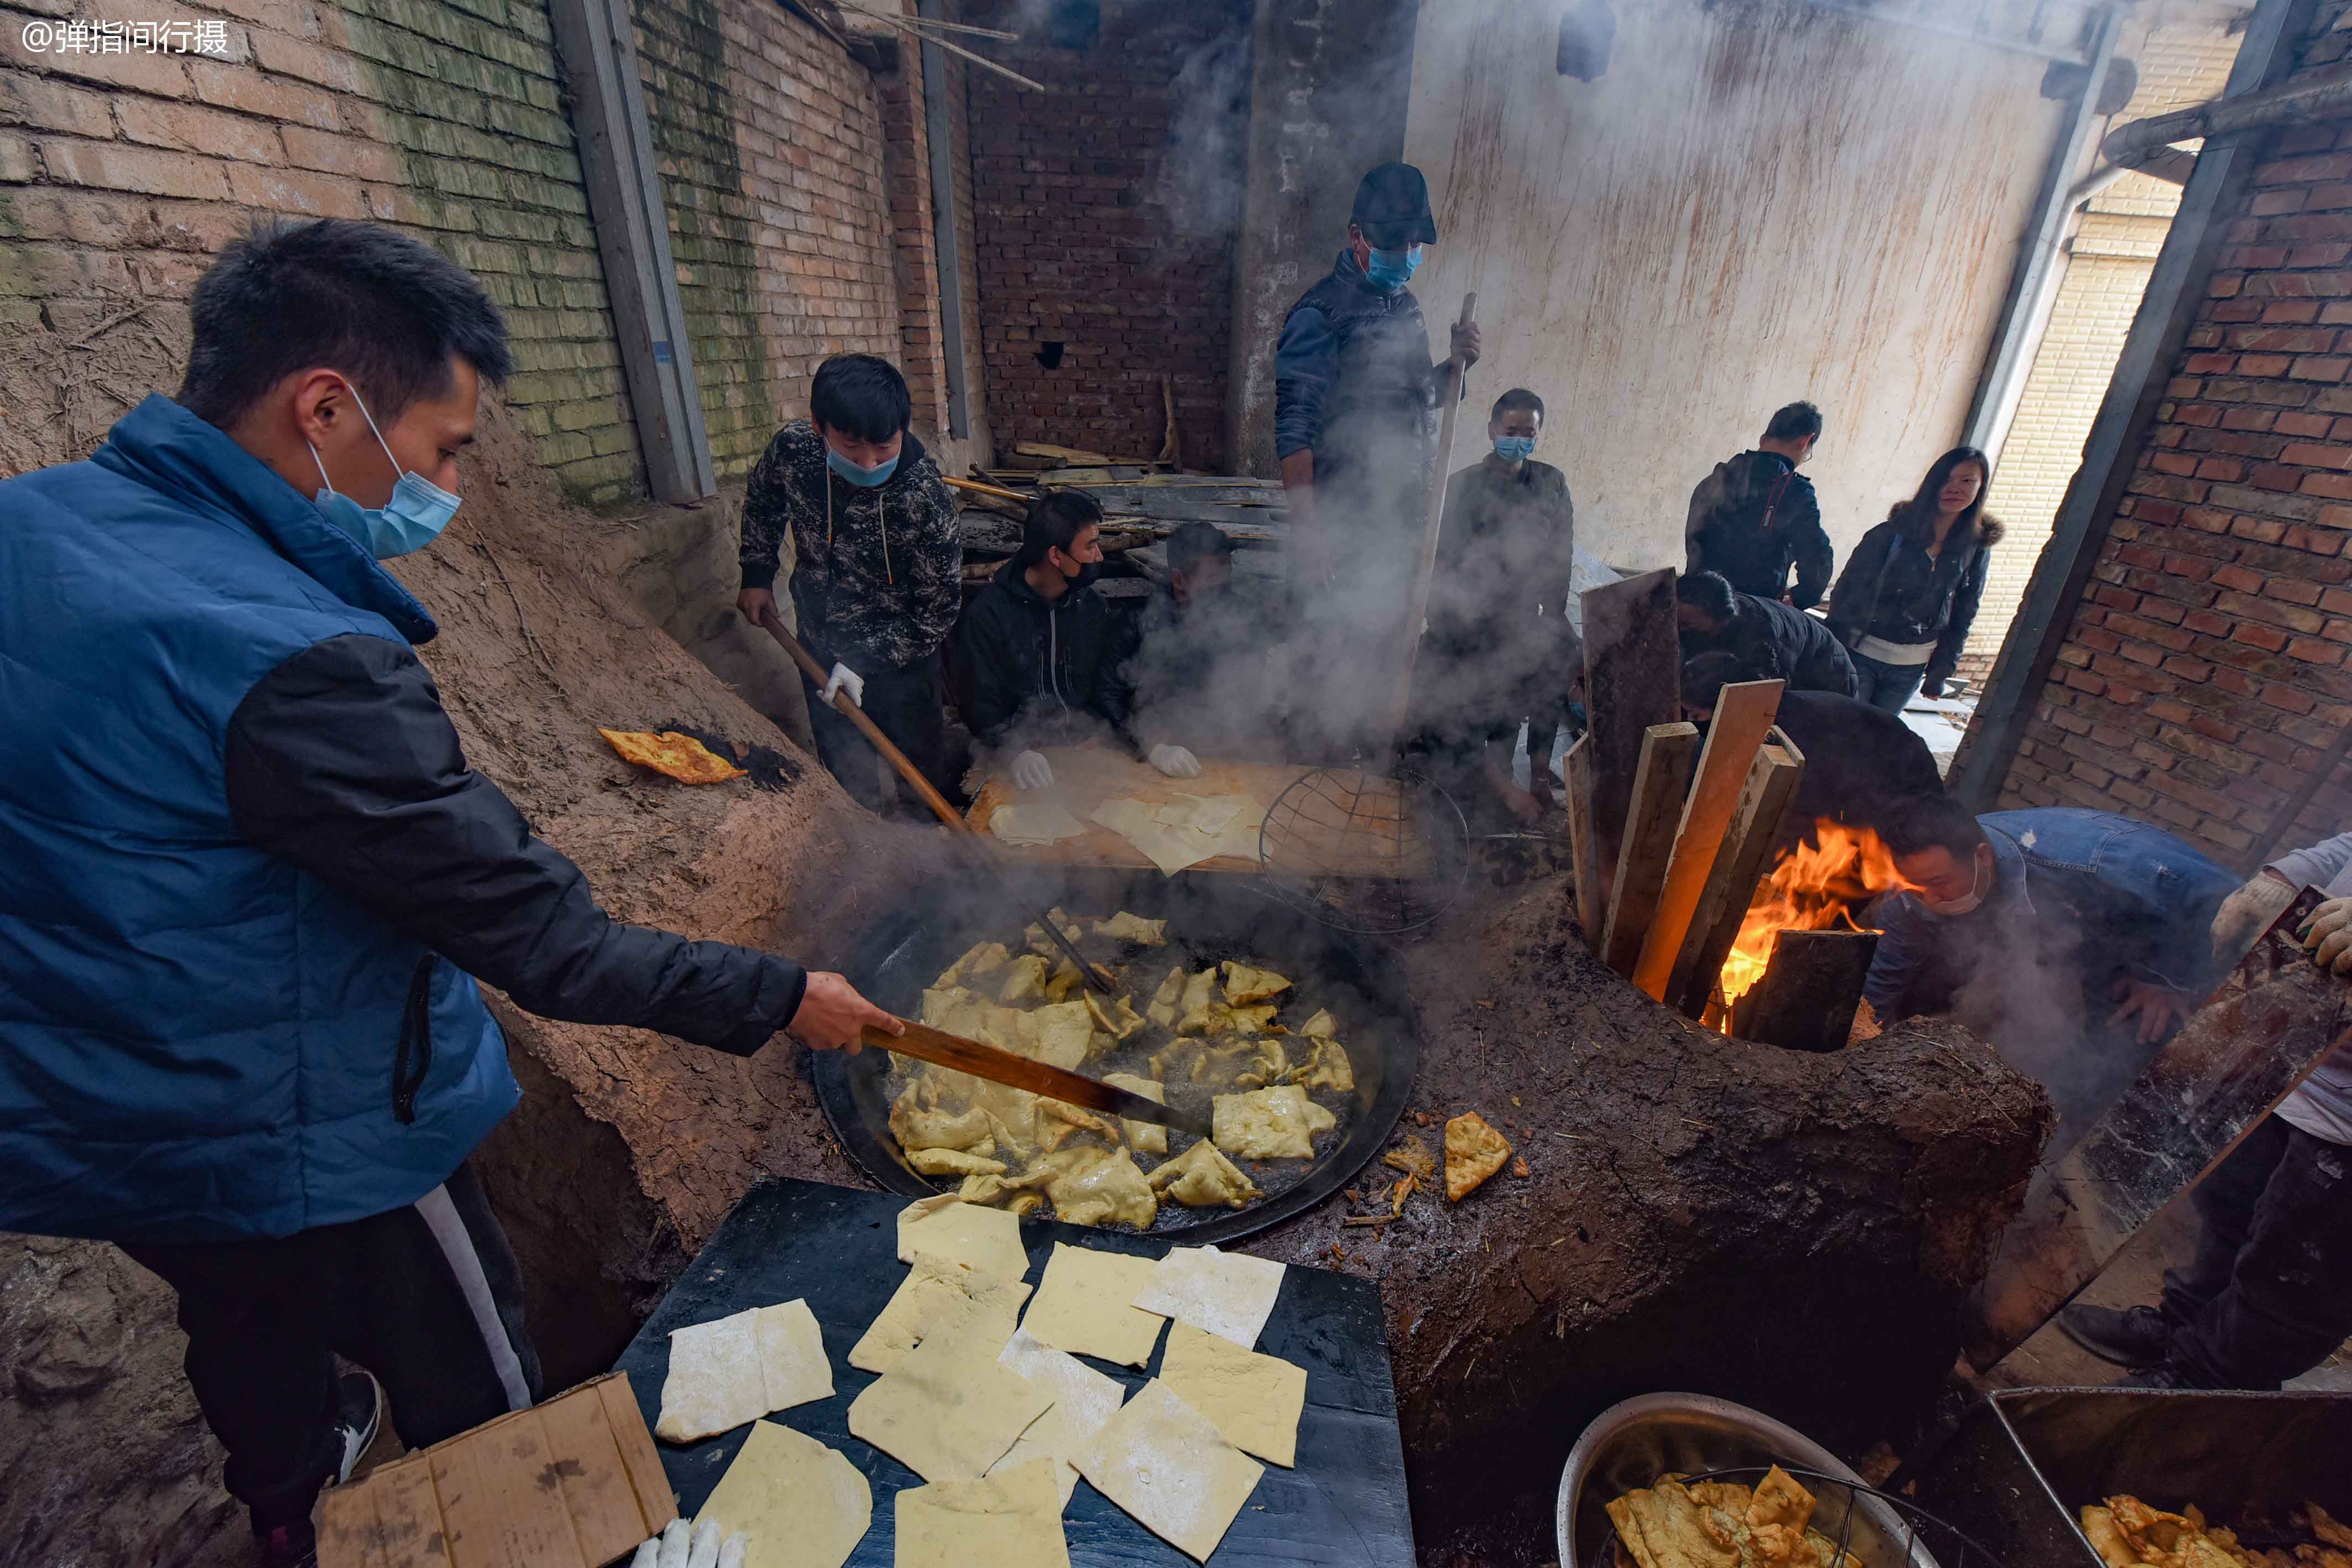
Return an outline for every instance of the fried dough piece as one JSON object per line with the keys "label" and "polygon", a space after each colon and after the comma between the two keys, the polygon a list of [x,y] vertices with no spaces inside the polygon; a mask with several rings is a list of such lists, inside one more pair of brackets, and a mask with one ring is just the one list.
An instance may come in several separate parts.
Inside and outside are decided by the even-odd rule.
{"label": "fried dough piece", "polygon": [[[907,1151],[908,1163],[917,1171],[926,1175],[971,1176],[976,1175],[1003,1176],[1008,1168],[1003,1162],[989,1157],[985,1154],[942,1148],[924,1148]],[[993,1153],[993,1144],[992,1140],[976,1147]]]}
{"label": "fried dough piece", "polygon": [[[1130,1118],[1120,1118],[1120,1129],[1126,1142],[1135,1152],[1164,1156],[1169,1153],[1167,1127],[1160,1124]],[[1105,1075],[1104,1082],[1158,1103],[1165,1103],[1165,1091],[1160,1082],[1131,1073],[1110,1073]]]}
{"label": "fried dough piece", "polygon": [[1146,1019],[1136,1013],[1129,998],[1123,994],[1116,998],[1114,1006],[1107,1006],[1097,998],[1090,994],[1084,999],[1096,1027],[1117,1041],[1125,1041],[1145,1026]]}
{"label": "fried dough piece", "polygon": [[1352,1064],[1345,1050],[1337,1040],[1322,1038],[1316,1040],[1314,1051],[1303,1070],[1294,1073],[1292,1080],[1309,1091],[1321,1090],[1342,1093],[1352,1093],[1355,1086]]}
{"label": "fried dough piece", "polygon": [[1445,1134],[1445,1185],[1449,1201],[1458,1202],[1503,1167],[1512,1154],[1509,1143],[1474,1110],[1448,1121]]}
{"label": "fried dough piece", "polygon": [[1801,1537],[1806,1527],[1816,1502],[1815,1497],[1776,1464],[1755,1490],[1750,1501],[1742,1512],[1751,1531],[1769,1526],[1786,1526]]}
{"label": "fried dough piece", "polygon": [[1188,972],[1181,965],[1171,968],[1145,1010],[1150,1021],[1172,1030],[1177,1022],[1182,998],[1189,977]]}
{"label": "fried dough piece", "polygon": [[2320,1542],[2341,1548],[2352,1549],[2352,1529],[2333,1518],[2328,1511],[2315,1501],[2305,1501],[2301,1511],[2304,1525]]}
{"label": "fried dough piece", "polygon": [[1148,1229],[1157,1217],[1158,1200],[1128,1151],[1084,1147],[1062,1151],[1046,1156],[1045,1163],[1058,1173],[1045,1188],[1059,1219],[1071,1224],[1098,1225],[1113,1219]]}
{"label": "fried dough piece", "polygon": [[1212,1025],[1220,1009],[1214,997],[1217,971],[1213,967],[1187,977],[1176,1008],[1175,1032],[1181,1036],[1212,1032]]}
{"label": "fried dough piece", "polygon": [[936,985],[940,988],[956,987],[1001,968],[1009,960],[1010,955],[1005,944],[991,941],[976,944],[939,977]]}
{"label": "fried dough piece", "polygon": [[1195,1207],[1223,1207],[1239,1208],[1263,1195],[1245,1174],[1229,1161],[1212,1140],[1202,1139],[1191,1145],[1183,1154],[1151,1171],[1149,1180],[1153,1189],[1184,1206]]}
{"label": "fried dough piece", "polygon": [[1213,1137],[1219,1149],[1234,1156],[1251,1160],[1280,1158],[1311,1159],[1314,1154],[1308,1101],[1304,1092],[1294,1084],[1238,1093],[1215,1095],[1213,1101]]}
{"label": "fried dough piece", "polygon": [[1093,927],[1093,935],[1146,946],[1162,946],[1167,945],[1166,919],[1149,919],[1122,911],[1106,920],[1097,920]]}
{"label": "fried dough piece", "polygon": [[1336,1024],[1328,1009],[1319,1009],[1297,1030],[1301,1036],[1313,1039],[1330,1039],[1336,1035]]}
{"label": "fried dough piece", "polygon": [[968,1149],[993,1137],[993,1128],[986,1113],[972,1107],[959,1113],[921,1109],[910,1103],[908,1098],[919,1092],[912,1084],[894,1104],[889,1115],[890,1130],[904,1149]]}
{"label": "fried dough piece", "polygon": [[1437,1173],[1436,1159],[1417,1134],[1406,1134],[1396,1145],[1383,1155],[1383,1163],[1417,1179],[1424,1185],[1433,1181]]}
{"label": "fried dough piece", "polygon": [[1094,1037],[1093,1019],[1083,1001],[1069,1001],[1043,1007],[1017,1017],[1018,1043],[1013,1047],[1019,1054],[1065,1069],[1076,1069],[1086,1059]]}
{"label": "fried dough piece", "polygon": [[746,770],[719,758],[694,737],[672,730],[656,733],[621,731],[599,727],[598,732],[625,761],[655,770],[687,785],[722,782],[747,776]]}
{"label": "fried dough piece", "polygon": [[1038,1109],[1041,1114],[1059,1120],[1076,1129],[1094,1133],[1115,1141],[1118,1135],[1109,1123],[1093,1113],[1062,1101],[1041,1097],[1038,1102]]}
{"label": "fried dough piece", "polygon": [[1290,988],[1292,983],[1288,978],[1270,970],[1255,967],[1228,960],[1222,965],[1227,1002],[1238,1007],[1261,1001]]}
{"label": "fried dough piece", "polygon": [[1041,990],[1045,999],[1050,1003],[1057,1003],[1067,999],[1072,992],[1081,988],[1082,977],[1077,967],[1066,957],[1061,957],[1058,967],[1053,970]]}
{"label": "fried dough piece", "polygon": [[999,1000],[1008,1006],[1042,998],[1048,970],[1046,958],[1034,953],[1027,953],[1008,962],[999,993]]}

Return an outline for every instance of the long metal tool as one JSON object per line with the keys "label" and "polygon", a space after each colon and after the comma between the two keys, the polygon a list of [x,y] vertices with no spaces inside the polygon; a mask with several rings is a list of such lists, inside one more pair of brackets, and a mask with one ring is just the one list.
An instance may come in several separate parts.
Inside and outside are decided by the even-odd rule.
{"label": "long metal tool", "polygon": [[894,1036],[869,1025],[861,1033],[862,1044],[884,1049],[1084,1108],[1132,1120],[1147,1121],[1205,1137],[1213,1133],[1213,1119],[1197,1112],[1165,1105],[1146,1096],[989,1045],[907,1020],[904,1035]]}
{"label": "long metal tool", "polygon": [[2249,951],[2123,1094],[2063,1155],[2034,1172],[2020,1217],[2004,1232],[1985,1281],[1962,1311],[1965,1354],[1979,1371],[1990,1367],[2033,1333],[2097,1275],[2147,1221],[2212,1168],[2352,1029],[2352,987],[2319,967],[2302,948],[2296,935],[2321,895],[2280,886],[2284,910],[2259,925]]}
{"label": "long metal tool", "polygon": [[[1039,925],[1075,966],[1087,988],[1104,996],[1132,996],[1108,972],[1084,957],[1051,915],[1036,911],[1012,885],[1004,869],[978,840],[978,834],[954,808],[845,692],[836,692],[832,706],[853,724],[982,868],[995,879],[1004,897],[1032,923]],[[761,623],[801,670],[821,690],[829,674],[771,610]]]}

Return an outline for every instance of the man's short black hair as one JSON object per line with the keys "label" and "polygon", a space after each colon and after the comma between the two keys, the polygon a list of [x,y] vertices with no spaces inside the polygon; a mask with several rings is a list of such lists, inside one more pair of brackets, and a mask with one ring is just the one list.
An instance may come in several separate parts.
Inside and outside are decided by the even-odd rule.
{"label": "man's short black hair", "polygon": [[1989,841],[1979,821],[1963,803],[1945,795],[1915,795],[1898,802],[1883,816],[1879,832],[1895,857],[1906,857],[1934,847],[1943,847],[1957,859],[1971,858],[1977,849]]}
{"label": "man's short black hair", "polygon": [[349,377],[379,427],[389,426],[420,398],[446,396],[451,388],[451,356],[463,360],[491,385],[502,384],[513,369],[503,316],[468,271],[417,239],[390,227],[335,218],[296,222],[274,218],[258,221],[228,245],[189,297],[193,343],[178,402],[220,429],[230,428],[285,377],[308,369],[329,367]]}
{"label": "man's short black hair", "polygon": [[1696,654],[1683,664],[1680,681],[1681,703],[1691,708],[1711,711],[1716,706],[1722,686],[1740,679],[1742,669],[1740,661],[1736,654],[1722,650]]}
{"label": "man's short black hair", "polygon": [[1104,515],[1098,502],[1080,490],[1060,490],[1050,492],[1029,505],[1024,526],[1024,543],[1016,559],[1024,570],[1041,562],[1051,549],[1068,549],[1081,532],[1089,526],[1100,527]]}
{"label": "man's short black hair", "polygon": [[1801,401],[1785,405],[1775,413],[1765,432],[1766,440],[1796,441],[1818,437],[1823,430],[1823,418],[1818,407],[1810,402]]}
{"label": "man's short black hair", "polygon": [[1532,411],[1539,426],[1546,416],[1545,406],[1541,398],[1530,390],[1524,388],[1514,388],[1501,394],[1490,411],[1490,423],[1502,418],[1506,413],[1517,411]]}
{"label": "man's short black hair", "polygon": [[1719,625],[1737,618],[1737,603],[1733,588],[1725,577],[1714,570],[1680,575],[1675,585],[1678,601],[1693,605]]}
{"label": "man's short black hair", "polygon": [[1230,558],[1234,551],[1233,539],[1215,525],[1202,520],[1183,523],[1169,536],[1166,546],[1167,559],[1171,569],[1192,574],[1202,560],[1211,557]]}
{"label": "man's short black hair", "polygon": [[813,422],[858,440],[879,443],[890,440],[909,427],[912,399],[901,371],[884,359],[867,354],[848,354],[831,357],[819,365],[811,385],[810,412]]}

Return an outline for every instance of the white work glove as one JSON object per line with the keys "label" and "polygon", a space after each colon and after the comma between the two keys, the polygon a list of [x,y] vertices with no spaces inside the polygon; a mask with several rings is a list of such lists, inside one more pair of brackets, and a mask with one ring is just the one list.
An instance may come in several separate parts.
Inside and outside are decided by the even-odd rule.
{"label": "white work glove", "polygon": [[2326,900],[2316,908],[2300,934],[2305,946],[2313,950],[2314,958],[2320,967],[2340,975],[2352,974],[2352,897]]}
{"label": "white work glove", "polygon": [[1155,744],[1150,748],[1148,760],[1157,770],[1169,777],[1189,779],[1202,776],[1202,766],[1193,752],[1182,747],[1166,744]]}
{"label": "white work glove", "polygon": [[1012,772],[1015,785],[1024,790],[1050,787],[1055,780],[1048,760],[1037,750],[1024,750],[1013,758]]}
{"label": "white work glove", "polygon": [[845,664],[836,661],[820,692],[820,700],[830,705],[837,692],[846,690],[853,705],[862,708],[863,688],[862,677]]}
{"label": "white work glove", "polygon": [[705,1519],[698,1527],[690,1527],[683,1518],[673,1520],[661,1534],[640,1544],[632,1562],[632,1568],[742,1568],[747,1544],[747,1537],[740,1532],[721,1540],[721,1526],[714,1520]]}
{"label": "white work glove", "polygon": [[2215,956],[2235,957],[2257,934],[2256,927],[2266,910],[2275,912],[2279,906],[2278,891],[2286,886],[2285,879],[2264,870],[2227,897],[2219,907],[2210,931]]}

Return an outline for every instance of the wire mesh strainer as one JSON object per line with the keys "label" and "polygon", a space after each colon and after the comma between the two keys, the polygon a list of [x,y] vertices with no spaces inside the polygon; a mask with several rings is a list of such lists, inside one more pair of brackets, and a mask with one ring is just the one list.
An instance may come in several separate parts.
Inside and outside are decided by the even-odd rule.
{"label": "wire mesh strainer", "polygon": [[1289,786],[1267,810],[1261,828],[1261,862],[1269,892],[1284,904],[1329,926],[1360,935],[1395,935],[1431,924],[1462,895],[1469,867],[1467,825],[1460,808],[1445,791],[1417,772],[1400,768],[1378,774],[1357,768],[1333,768],[1307,773]]}

